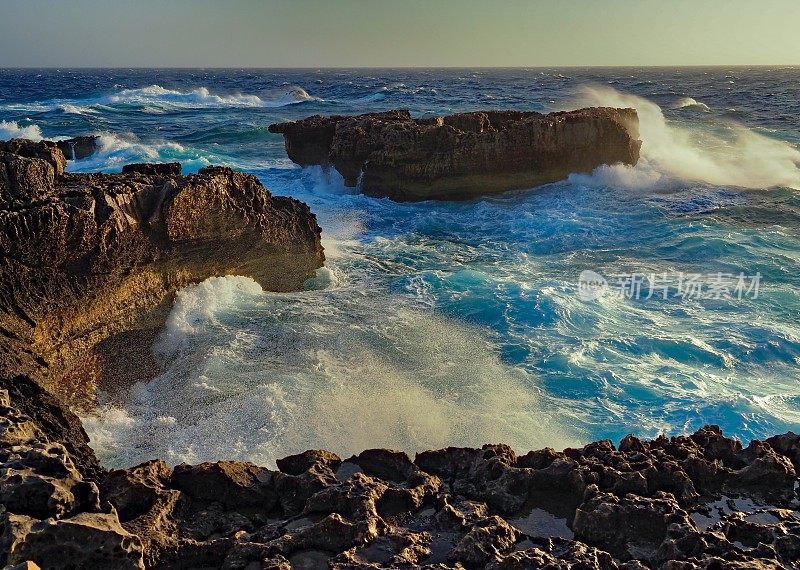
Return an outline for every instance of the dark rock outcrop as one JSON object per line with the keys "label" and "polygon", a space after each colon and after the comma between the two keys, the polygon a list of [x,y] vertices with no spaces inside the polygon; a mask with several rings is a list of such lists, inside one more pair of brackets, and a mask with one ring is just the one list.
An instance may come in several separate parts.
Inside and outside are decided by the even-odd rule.
{"label": "dark rock outcrop", "polygon": [[638,117],[635,109],[588,108],[580,110],[542,114],[537,112],[489,111],[463,113],[442,117],[413,119],[408,111],[395,111],[354,116],[314,116],[298,121],[270,125],[269,131],[283,134],[288,157],[301,166],[319,165],[332,166],[343,176],[346,186],[356,186],[359,182],[364,193],[404,201],[435,199],[466,199],[516,189],[528,188],[565,179],[570,173],[589,172],[602,165],[618,163],[635,165],[639,158]]}
{"label": "dark rock outcrop", "polygon": [[590,570],[796,568],[800,565],[800,506],[795,489],[798,479],[791,462],[800,440],[793,432],[743,447],[711,425],[692,435],[643,441],[628,435],[616,449],[608,440],[561,452],[549,449],[518,455],[505,445],[487,445],[480,449],[450,448],[419,453],[413,461],[403,452],[373,449],[344,460],[329,451],[313,450],[278,461],[280,472],[234,460],[171,468],[157,459],[132,468],[107,471],[96,465],[90,450],[61,439],[75,436],[67,427],[76,420],[29,379],[21,377],[3,383],[0,395],[0,564],[23,568],[177,568],[316,568],[357,569],[401,568],[584,569]]}
{"label": "dark rock outcrop", "polygon": [[95,135],[90,135],[86,136],[80,136],[55,142],[67,160],[78,160],[89,157],[97,151],[98,145],[99,137]]}
{"label": "dark rock outcrop", "polygon": [[[153,370],[152,337],[161,327],[173,293],[180,288],[213,276],[233,274],[252,277],[268,291],[298,290],[324,260],[316,218],[305,204],[290,198],[272,196],[255,177],[226,168],[208,167],[191,176],[180,176],[180,165],[129,165],[122,174],[66,174],[64,155],[54,143],[14,140],[0,144],[0,372],[6,377],[24,373],[34,377],[66,401],[79,407],[90,405],[93,384],[131,373],[131,367],[145,375]],[[137,368],[124,365],[137,358]]]}

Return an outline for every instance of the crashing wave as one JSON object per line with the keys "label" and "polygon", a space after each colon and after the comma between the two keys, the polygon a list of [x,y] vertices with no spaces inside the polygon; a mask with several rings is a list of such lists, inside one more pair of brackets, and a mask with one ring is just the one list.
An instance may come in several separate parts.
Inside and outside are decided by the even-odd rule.
{"label": "crashing wave", "polygon": [[[93,155],[85,159],[68,163],[68,170],[73,172],[110,171],[118,171],[125,164],[141,162],[181,162],[185,172],[193,172],[212,163],[210,159],[175,142],[163,141],[143,142],[132,134],[119,134],[107,132],[97,133],[98,139],[97,143],[98,149]],[[214,161],[217,165],[222,161]]]}
{"label": "crashing wave", "polygon": [[0,121],[0,140],[6,140],[16,138],[20,138],[29,139],[35,141],[39,141],[43,139],[43,135],[40,127],[34,124],[26,126],[20,126],[16,121]]}
{"label": "crashing wave", "polygon": [[250,94],[236,94],[220,95],[212,93],[204,86],[188,91],[169,89],[154,84],[146,87],[122,90],[115,93],[97,98],[81,99],[54,99],[47,101],[31,103],[13,103],[3,104],[0,108],[11,111],[41,113],[56,111],[78,115],[93,114],[103,111],[113,112],[116,107],[124,106],[137,107],[143,112],[153,114],[161,114],[171,109],[234,108],[277,108],[306,102],[323,100],[310,94],[301,87],[292,85],[272,92],[264,98]]}
{"label": "crashing wave", "polygon": [[710,107],[704,103],[700,102],[695,99],[691,97],[684,97],[675,103],[672,108],[675,109],[679,109],[690,108],[700,110],[704,112],[710,112]]}
{"label": "crashing wave", "polygon": [[[642,144],[640,161],[635,167],[623,166],[603,167],[594,172],[601,182],[609,181],[617,185],[636,188],[671,185],[684,181],[758,189],[781,187],[800,189],[800,150],[786,142],[767,137],[739,124],[727,124],[724,136],[707,129],[682,126],[668,121],[659,105],[645,98],[621,92],[606,86],[582,87],[574,104],[586,106],[634,107],[638,112]],[[573,176],[572,181],[588,182],[586,176]]]}

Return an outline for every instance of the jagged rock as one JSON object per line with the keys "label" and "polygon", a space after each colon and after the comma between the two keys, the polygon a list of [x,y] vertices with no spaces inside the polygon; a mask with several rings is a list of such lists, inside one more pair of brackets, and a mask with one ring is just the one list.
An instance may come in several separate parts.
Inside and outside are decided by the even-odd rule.
{"label": "jagged rock", "polygon": [[484,566],[490,562],[494,562],[502,559],[503,555],[509,553],[513,548],[519,536],[519,532],[498,516],[493,516],[477,522],[467,534],[461,540],[451,552],[449,558],[453,561],[458,561],[467,566]]}
{"label": "jagged rock", "polygon": [[739,455],[745,466],[726,478],[724,489],[728,491],[741,492],[746,492],[759,495],[769,499],[777,498],[787,500],[794,496],[797,476],[790,460],[763,443],[758,441],[754,441]]}
{"label": "jagged rock", "polygon": [[273,473],[266,469],[247,462],[222,461],[215,463],[205,463],[193,466],[181,464],[174,469],[170,482],[174,488],[184,492],[197,502],[208,503],[217,502],[229,510],[256,505],[265,512],[270,512],[278,500],[273,485]]}
{"label": "jagged rock", "polygon": [[471,527],[477,520],[486,518],[488,514],[487,506],[483,503],[466,500],[455,500],[448,495],[438,497],[440,505],[434,518],[437,528],[444,530],[465,530]]}
{"label": "jagged rock", "polygon": [[636,558],[650,558],[667,536],[668,529],[673,523],[694,529],[694,524],[680,507],[672,494],[660,492],[653,498],[644,498],[629,494],[622,498],[612,494],[600,492],[595,486],[586,490],[589,497],[576,511],[573,526],[576,537],[593,545],[600,545],[616,556],[626,560]]}
{"label": "jagged rock", "polygon": [[274,484],[280,505],[284,513],[288,515],[293,515],[301,513],[307,508],[309,498],[330,485],[337,480],[330,464],[326,462],[315,462],[304,471],[297,475],[293,475],[280,472],[274,474]]}
{"label": "jagged rock", "polygon": [[40,521],[20,515],[5,515],[3,539],[7,554],[7,563],[11,565],[30,560],[46,569],[102,568],[110,570],[121,569],[144,569],[141,540],[123,529],[114,512],[108,513],[81,513],[67,519],[58,520],[50,519]]}
{"label": "jagged rock", "polygon": [[[776,440],[777,449],[766,442],[754,441],[746,449],[711,426],[692,435],[643,441],[628,436],[617,449],[607,440],[558,453],[550,448],[518,456],[506,445],[487,445],[481,449],[455,448],[419,453],[413,463],[403,452],[371,449],[342,462],[337,455],[317,449],[279,460],[279,473],[246,462],[221,462],[171,468],[158,459],[127,469],[79,469],[75,454],[84,451],[81,445],[65,446],[58,440],[82,433],[52,396],[24,377],[0,390],[0,564],[36,563],[45,568],[225,568],[236,569],[300,567],[354,569],[405,568],[457,568],[642,570],[646,568],[793,568],[800,562],[800,518],[796,496],[784,492],[798,478],[785,453],[791,453],[791,439]],[[565,520],[571,532],[550,536],[535,524],[539,516]],[[85,479],[82,472],[95,473],[99,488]],[[22,409],[42,412],[30,418]]]}
{"label": "jagged rock", "polygon": [[[290,198],[272,196],[254,176],[219,167],[209,167],[184,178],[175,165],[134,165],[124,174],[64,174],[64,156],[53,143],[14,140],[0,145],[0,289],[0,377],[27,373],[79,410],[92,407],[95,384],[102,382],[128,384],[134,380],[147,380],[158,371],[149,348],[165,320],[172,294],[181,287],[215,276],[234,274],[252,277],[267,290],[298,290],[324,260],[317,220],[306,205]],[[142,365],[132,368],[118,365],[138,357]]]}
{"label": "jagged rock", "polygon": [[353,116],[313,116],[299,121],[269,125],[270,132],[283,134],[288,157],[302,166],[319,165],[332,166],[343,176],[346,186],[360,185],[364,193],[404,201],[432,199],[463,199],[515,189],[528,188],[564,179],[572,172],[589,172],[601,165],[619,163],[635,165],[639,158],[638,117],[634,109],[590,108],[544,115],[534,112],[500,111],[480,111],[433,118],[413,119],[408,111],[394,111]]}
{"label": "jagged rock", "polygon": [[68,160],[78,160],[89,157],[97,151],[98,147],[99,136],[92,135],[80,136],[58,141],[55,143],[62,152],[64,156]]}
{"label": "jagged rock", "polygon": [[147,567],[151,567],[158,562],[163,551],[175,548],[178,543],[177,511],[182,499],[181,491],[169,488],[172,471],[162,460],[153,460],[129,469],[111,470],[102,482],[101,489],[104,498],[114,506],[124,528],[142,539],[144,560]]}
{"label": "jagged rock", "polygon": [[[10,378],[0,377],[0,390],[4,390],[15,409],[23,414],[27,421],[33,422],[30,429],[34,432],[41,432],[37,437],[42,441],[57,442],[63,445],[69,453],[72,462],[85,479],[97,481],[103,470],[89,444],[89,439],[77,415],[59,403],[57,399],[29,378],[21,376]],[[14,415],[6,415],[1,421],[11,419]],[[4,443],[4,438],[0,434],[0,443]]]}
{"label": "jagged rock", "polygon": [[9,512],[27,515],[37,518],[62,518],[78,511],[92,511],[99,510],[99,493],[96,485],[91,482],[83,481],[81,474],[76,470],[68,453],[61,444],[36,442],[30,446],[22,446],[0,451],[0,501]]}
{"label": "jagged rock", "polygon": [[163,164],[157,163],[129,164],[123,166],[122,171],[123,174],[129,174],[138,173],[147,176],[161,176],[165,177],[174,176],[180,176],[182,172],[182,168],[181,164],[176,162],[177,163],[167,163]]}
{"label": "jagged rock", "polygon": [[341,459],[335,454],[324,450],[309,450],[299,454],[290,456],[277,460],[277,467],[284,473],[297,476],[311,469],[315,466],[335,472],[342,463]]}

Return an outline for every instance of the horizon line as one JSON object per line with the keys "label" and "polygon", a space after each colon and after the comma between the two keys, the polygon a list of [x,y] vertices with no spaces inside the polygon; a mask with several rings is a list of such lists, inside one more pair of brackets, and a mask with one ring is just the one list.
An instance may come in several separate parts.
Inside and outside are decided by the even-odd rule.
{"label": "horizon line", "polygon": [[638,68],[651,69],[667,68],[671,69],[698,68],[767,68],[772,67],[791,68],[800,67],[800,63],[773,63],[769,64],[691,64],[669,65],[665,64],[651,65],[638,65],[632,64],[620,65],[547,65],[509,66],[355,66],[268,66],[263,67],[255,66],[211,66],[207,67],[199,66],[6,66],[0,65],[0,70],[202,70],[306,70],[408,70],[434,70],[449,69],[458,70],[481,69],[630,69]]}

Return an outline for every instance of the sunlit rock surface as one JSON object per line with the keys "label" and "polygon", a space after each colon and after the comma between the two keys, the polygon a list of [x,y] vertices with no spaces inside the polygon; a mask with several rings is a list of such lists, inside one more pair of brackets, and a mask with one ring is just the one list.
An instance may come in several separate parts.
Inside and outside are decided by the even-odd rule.
{"label": "sunlit rock surface", "polygon": [[270,125],[270,131],[283,134],[288,158],[303,166],[318,165],[334,167],[343,177],[347,186],[359,185],[364,193],[404,201],[435,199],[467,199],[515,189],[528,188],[564,179],[571,173],[590,172],[599,166],[620,163],[634,166],[638,162],[640,145],[637,110],[596,107],[548,114],[513,111],[484,111],[463,113],[442,117],[413,119],[408,111],[394,111],[353,116],[314,116],[298,121]]}
{"label": "sunlit rock surface", "polygon": [[151,337],[161,326],[174,291],[210,277],[233,274],[252,277],[266,290],[281,291],[298,290],[324,261],[316,217],[304,203],[290,198],[272,196],[255,177],[223,167],[208,167],[193,175],[181,176],[180,164],[128,165],[121,174],[66,174],[64,155],[54,143],[14,140],[0,144],[0,370],[5,375],[30,374],[77,408],[90,405],[94,384],[138,371],[145,379],[152,368]]}
{"label": "sunlit rock surface", "polygon": [[628,435],[617,448],[608,440],[561,452],[545,449],[520,455],[506,445],[487,445],[480,449],[450,448],[419,453],[413,461],[403,452],[373,449],[343,460],[330,452],[315,450],[278,460],[278,471],[235,460],[171,467],[159,459],[126,469],[106,470],[97,465],[77,418],[26,377],[0,381],[0,485],[3,565],[36,564],[43,568],[410,568],[559,568],[606,569],[793,568],[800,559],[800,516],[798,512],[796,463],[800,437],[790,433],[744,447],[711,425],[692,435],[643,441]]}

